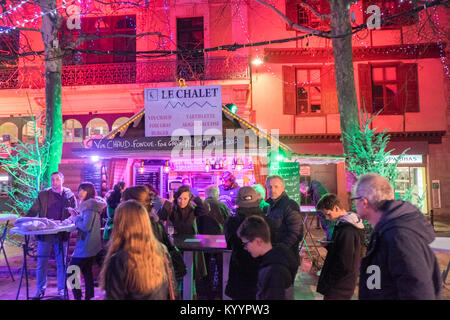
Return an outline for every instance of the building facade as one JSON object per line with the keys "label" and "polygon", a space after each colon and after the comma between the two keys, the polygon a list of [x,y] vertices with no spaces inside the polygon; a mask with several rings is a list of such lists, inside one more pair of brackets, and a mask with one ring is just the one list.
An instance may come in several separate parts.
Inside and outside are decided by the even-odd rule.
{"label": "building facade", "polygon": [[[68,171],[68,183],[74,186],[82,180],[87,160],[76,157],[70,152],[72,145],[85,142],[90,138],[100,137],[126,122],[128,118],[144,107],[143,89],[179,85],[183,79],[188,86],[221,84],[223,104],[232,103],[238,106],[237,114],[264,129],[278,130],[281,141],[301,156],[320,155],[325,159],[301,163],[302,180],[321,180],[329,191],[348,197],[350,181],[343,162],[326,161],[327,157],[342,154],[340,119],[335,80],[333,50],[330,38],[312,37],[279,43],[272,41],[306,35],[295,30],[275,11],[254,1],[222,0],[161,0],[147,2],[144,7],[107,5],[92,2],[88,4],[76,2],[80,28],[75,28],[74,17],[68,10],[59,10],[64,20],[59,31],[59,44],[65,47],[87,35],[100,36],[78,45],[78,51],[66,50],[63,60],[62,77],[62,108],[64,124],[64,151],[62,169]],[[450,200],[445,196],[450,190],[450,144],[448,132],[450,121],[448,87],[448,49],[445,29],[449,14],[440,7],[422,11],[378,29],[363,29],[352,36],[355,84],[359,107],[371,114],[380,112],[373,125],[379,130],[388,129],[392,136],[390,147],[395,148],[394,155],[409,147],[408,157],[400,166],[398,186],[401,193],[413,186],[417,202],[426,213],[450,214]],[[0,134],[5,140],[29,136],[27,116],[45,111],[45,99],[42,56],[23,56],[0,67]],[[350,7],[350,18],[354,26],[365,23],[371,14],[364,13],[369,5],[378,5],[384,18],[413,9],[412,1],[390,0],[361,0]],[[330,23],[319,18],[297,0],[272,0],[271,4],[295,23],[321,30],[328,30]],[[2,52],[23,52],[23,48],[38,52],[43,50],[41,33],[32,31],[1,33]],[[327,0],[309,0],[308,5],[327,15],[330,10]],[[32,17],[39,8],[25,5],[20,13],[23,18]],[[39,28],[39,18],[25,26]]]}

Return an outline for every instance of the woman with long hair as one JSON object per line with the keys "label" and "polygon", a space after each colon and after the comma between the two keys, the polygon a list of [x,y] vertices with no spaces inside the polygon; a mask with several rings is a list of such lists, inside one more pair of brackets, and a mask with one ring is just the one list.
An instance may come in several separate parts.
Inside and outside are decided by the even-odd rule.
{"label": "woman with long hair", "polygon": [[[101,250],[102,246],[101,242],[100,219],[100,215],[106,204],[102,198],[96,196],[96,191],[93,184],[89,182],[84,182],[79,185],[78,192],[80,203],[77,210],[73,209],[69,209],[71,216],[70,218],[74,223],[77,228],[77,241],[72,256],[70,265],[78,266],[83,275],[85,284],[85,299],[89,300],[94,297],[94,281],[92,267],[95,257]],[[81,300],[82,296],[81,288],[72,288],[75,300]],[[67,270],[74,270],[72,268]]]}
{"label": "woman with long hair", "polygon": [[[207,214],[207,211],[201,198],[193,196],[188,186],[180,186],[174,194],[174,200],[171,206],[163,207],[160,211],[160,219],[172,224],[175,232],[175,236],[180,237],[194,235],[199,233],[198,230],[196,218]],[[194,252],[194,278],[196,281],[198,295],[202,298],[206,295],[207,288],[205,288],[200,280],[206,277],[207,273],[205,257],[202,252]],[[192,199],[195,204],[190,203]]]}
{"label": "woman with long hair", "polygon": [[151,192],[147,186],[134,186],[126,189],[123,193],[122,200],[124,201],[131,200],[135,200],[141,204],[145,207],[149,215],[150,219],[150,223],[152,227],[153,233],[160,242],[165,245],[169,252],[174,269],[175,273],[177,279],[181,279],[187,272],[182,256],[177,247],[173,245],[163,225],[159,220],[159,218],[153,209],[153,205],[151,196]]}
{"label": "woman with long hair", "polygon": [[171,297],[172,288],[174,288],[173,275],[165,247],[154,236],[147,210],[143,205],[134,200],[130,200],[122,203],[115,209],[114,228],[105,261],[100,274],[100,287],[106,291],[105,299],[110,300],[165,300]]}
{"label": "woman with long hair", "polygon": [[113,226],[114,212],[115,208],[117,207],[121,200],[122,194],[125,189],[125,182],[121,181],[116,183],[113,188],[113,190],[109,191],[107,195],[105,196],[107,204],[107,220],[105,224],[103,238],[107,242],[110,238]]}

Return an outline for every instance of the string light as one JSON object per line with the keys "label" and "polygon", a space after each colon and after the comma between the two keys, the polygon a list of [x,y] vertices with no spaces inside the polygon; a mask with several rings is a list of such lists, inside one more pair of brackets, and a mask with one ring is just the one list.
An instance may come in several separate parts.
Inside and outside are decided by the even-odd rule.
{"label": "string light", "polygon": [[16,25],[11,27],[1,27],[6,29],[0,29],[0,34],[3,33],[8,33],[19,28],[19,27],[23,27],[26,25],[25,24],[33,22],[38,19],[44,16],[49,14],[53,14],[57,12],[58,10],[59,9],[63,7],[63,5],[60,6],[47,12],[43,12],[41,11],[40,15],[36,13],[33,19],[29,20],[28,19],[24,19],[24,22],[20,23],[19,21],[16,21]]}

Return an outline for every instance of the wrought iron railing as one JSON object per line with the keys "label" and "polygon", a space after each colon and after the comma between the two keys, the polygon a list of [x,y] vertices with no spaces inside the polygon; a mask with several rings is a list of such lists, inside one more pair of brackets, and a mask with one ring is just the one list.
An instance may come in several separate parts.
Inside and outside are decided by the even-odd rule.
{"label": "wrought iron railing", "polygon": [[[249,79],[249,64],[248,57],[217,57],[200,60],[183,61],[171,60],[160,60],[140,61],[132,63],[118,63],[63,66],[62,75],[62,86],[69,86],[98,85],[117,84],[142,83],[157,82],[171,82],[183,77],[186,81],[197,80],[218,80]],[[8,68],[0,69],[0,89],[27,88],[41,88],[44,86],[43,69],[36,67],[26,68]]]}

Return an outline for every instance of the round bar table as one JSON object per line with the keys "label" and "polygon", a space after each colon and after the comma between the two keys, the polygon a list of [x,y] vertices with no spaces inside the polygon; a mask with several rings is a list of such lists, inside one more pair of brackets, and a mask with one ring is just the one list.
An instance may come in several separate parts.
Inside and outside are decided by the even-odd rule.
{"label": "round bar table", "polygon": [[[49,235],[56,234],[60,232],[73,232],[76,228],[74,224],[66,226],[61,226],[56,228],[31,231],[24,231],[17,227],[11,228],[9,233],[23,235],[25,240],[23,246],[23,260],[18,288],[16,299],[17,301],[19,296],[21,288],[22,283],[23,275],[25,275],[26,290],[26,297],[29,301],[29,289],[28,278],[27,259],[27,255],[29,250],[28,245],[31,235]],[[68,252],[68,247],[64,256],[64,268],[66,268],[66,264]],[[64,292],[65,299],[69,298],[68,297],[67,284],[66,284]],[[70,238],[69,236],[69,240],[66,242],[69,242]],[[64,244],[63,246],[62,246],[64,251]]]}

